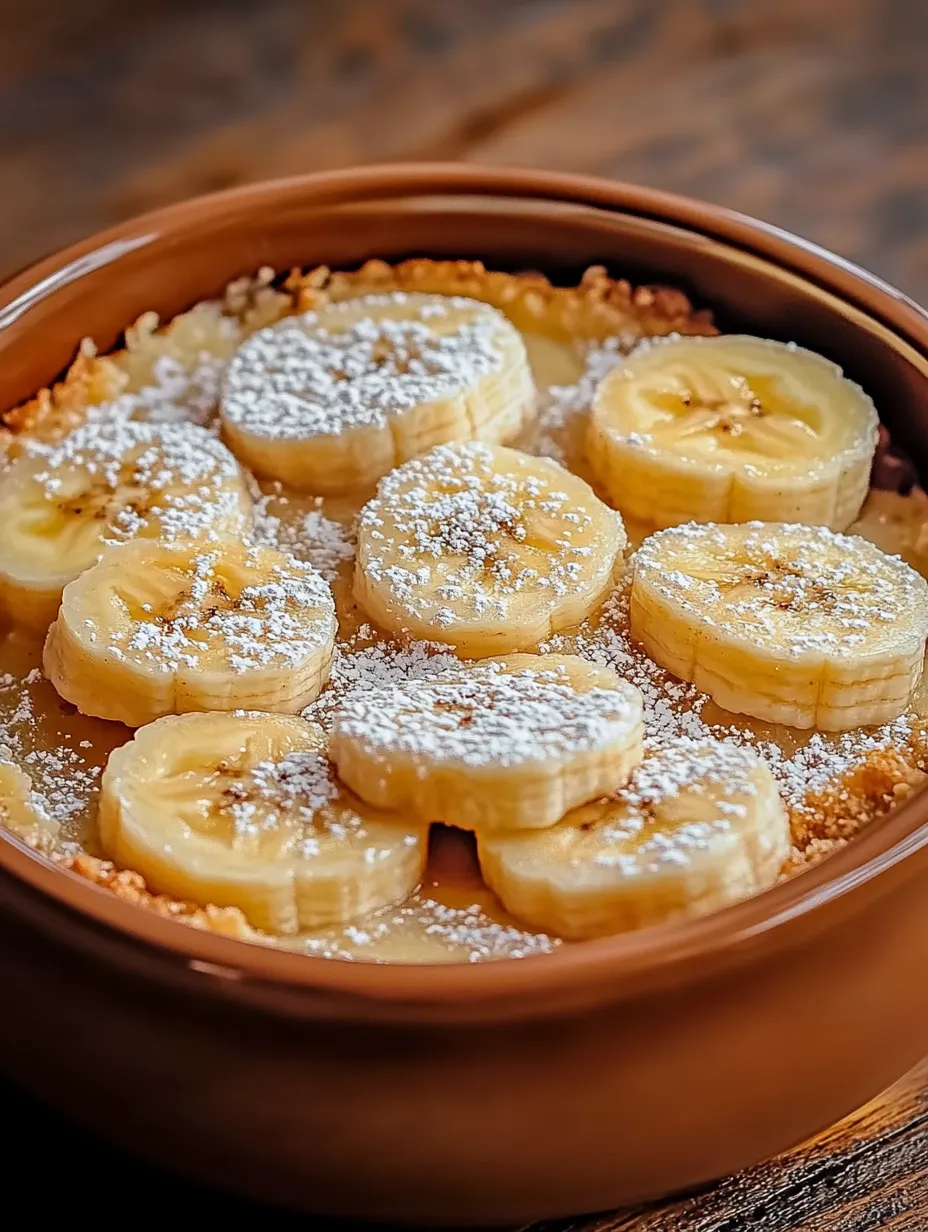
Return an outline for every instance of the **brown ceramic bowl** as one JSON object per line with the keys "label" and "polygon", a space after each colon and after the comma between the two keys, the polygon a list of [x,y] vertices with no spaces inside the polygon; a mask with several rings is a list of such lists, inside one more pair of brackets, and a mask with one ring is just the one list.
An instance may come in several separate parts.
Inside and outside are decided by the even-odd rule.
{"label": "brown ceramic bowl", "polygon": [[[921,795],[811,872],[710,917],[566,948],[552,955],[493,964],[419,968],[341,963],[277,952],[198,932],[143,912],[44,862],[8,835],[0,840],[0,1060],[21,1083],[112,1139],[197,1178],[307,1210],[404,1222],[456,1223],[517,1221],[605,1208],[704,1182],[786,1148],[848,1113],[902,1074],[928,1050],[928,796]],[[87,332],[106,348],[142,309],[173,314],[255,267],[323,262],[348,267],[369,256],[454,255],[568,276],[593,261],[634,276],[676,282],[716,309],[722,326],[791,339],[829,355],[872,392],[896,438],[928,464],[928,317],[894,290],[825,252],[747,218],[694,202],[594,179],[450,165],[352,170],[260,185],[184,203],[124,224],[38,264],[0,290],[0,407],[9,406],[55,376]]]}

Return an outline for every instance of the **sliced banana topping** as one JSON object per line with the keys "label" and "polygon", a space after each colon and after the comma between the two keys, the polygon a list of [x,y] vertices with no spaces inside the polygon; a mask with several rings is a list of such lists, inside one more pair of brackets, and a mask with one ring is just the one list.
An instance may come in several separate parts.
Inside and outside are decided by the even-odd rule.
{"label": "sliced banana topping", "polygon": [[164,715],[192,711],[250,709],[294,713],[315,700],[328,676],[336,628],[334,601],[326,581],[311,567],[274,550],[227,539],[183,545],[144,540],[109,551],[100,562],[65,588],[60,612],[49,632],[44,655],[44,670],[60,695],[86,714],[138,727]]}
{"label": "sliced banana topping", "polygon": [[361,513],[354,588],[356,597],[373,620],[393,634],[407,634],[453,646],[463,656],[478,658],[533,646],[551,634],[579,622],[601,603],[622,569],[625,532],[620,516],[600,502],[587,484],[552,461],[484,443],[458,443],[441,446],[388,474]]}
{"label": "sliced banana topping", "polygon": [[385,816],[358,801],[336,782],[325,752],[325,737],[319,726],[291,716],[253,714],[194,714],[168,717],[146,727],[111,755],[101,784],[100,835],[107,852],[122,866],[139,870],[153,889],[195,903],[240,908],[252,926],[279,935],[346,922],[405,898],[420,881],[427,852],[427,829]]}
{"label": "sliced banana topping", "polygon": [[9,831],[33,846],[41,848],[52,843],[57,835],[59,827],[57,823],[49,814],[42,801],[33,790],[33,784],[29,775],[13,762],[6,760],[6,749],[0,746],[0,827]]}
{"label": "sliced banana topping", "polygon": [[508,440],[518,432],[534,403],[534,387],[522,337],[502,313],[486,304],[459,297],[397,292],[334,303],[298,318],[288,318],[251,336],[239,349],[228,370],[221,406],[225,434],[236,453],[257,472],[305,491],[336,493],[369,486],[395,466],[443,442],[456,439]]}
{"label": "sliced banana topping", "polygon": [[611,671],[574,656],[525,654],[452,670],[435,677],[348,695],[334,714],[330,752],[343,780],[372,805],[403,810],[424,821],[438,821],[469,829],[546,827],[560,819],[569,808],[620,787],[640,759],[643,735],[641,694]]}
{"label": "sliced banana topping", "polygon": [[92,423],[78,429],[53,448],[20,456],[0,476],[0,610],[18,624],[43,631],[54,618],[65,585],[94,563],[106,545],[140,537],[187,538],[216,531],[238,532],[249,523],[251,508],[246,479],[231,453],[210,432],[189,423],[152,424],[130,421]]}
{"label": "sliced banana topping", "polygon": [[846,529],[856,517],[866,496],[877,439],[878,418],[873,402],[830,361],[802,348],[746,336],[675,338],[645,346],[605,377],[595,394],[587,442],[588,457],[598,480],[618,510],[652,527],[668,527],[689,521],[739,522],[776,519]]}
{"label": "sliced banana topping", "polygon": [[648,755],[625,788],[612,798],[576,809],[554,827],[534,833],[479,834],[478,849],[483,876],[510,912],[533,927],[570,939],[594,938],[656,924],[678,917],[702,915],[770,887],[777,879],[790,850],[790,825],[768,766],[750,750],[713,741],[678,741]]}
{"label": "sliced banana topping", "polygon": [[630,615],[631,633],[656,662],[711,696],[727,710],[794,727],[845,730],[884,722],[903,714],[920,679],[928,633],[928,582],[897,557],[890,557],[865,540],[820,528],[777,523],[733,525],[682,526],[649,536],[633,558]]}

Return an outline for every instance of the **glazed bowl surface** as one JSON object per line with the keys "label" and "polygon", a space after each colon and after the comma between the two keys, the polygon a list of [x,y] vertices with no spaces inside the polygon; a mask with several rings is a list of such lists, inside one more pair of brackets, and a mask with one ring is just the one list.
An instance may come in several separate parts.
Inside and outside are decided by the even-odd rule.
{"label": "glazed bowl surface", "polygon": [[[109,1138],[189,1175],[264,1199],[326,1214],[426,1224],[502,1223],[608,1208],[701,1183],[794,1145],[875,1095],[928,1052],[928,819],[928,796],[918,795],[828,860],[762,895],[704,919],[583,944],[519,961],[435,967],[375,966],[284,953],[201,932],[149,914],[46,862],[9,835],[0,835],[0,974],[6,989],[0,1033],[2,1066],[11,1077]],[[501,268],[538,268],[560,282],[600,262],[619,275],[680,286],[727,327],[797,342],[833,358],[872,394],[895,439],[928,472],[928,316],[892,288],[809,244],[719,208],[607,181],[514,170],[421,164],[350,171],[263,184],[188,202],[116,227],[18,274],[0,292],[0,411],[56,378],[86,334],[107,350],[132,318],[152,308],[167,318],[262,265],[354,267],[368,257],[470,257]]]}

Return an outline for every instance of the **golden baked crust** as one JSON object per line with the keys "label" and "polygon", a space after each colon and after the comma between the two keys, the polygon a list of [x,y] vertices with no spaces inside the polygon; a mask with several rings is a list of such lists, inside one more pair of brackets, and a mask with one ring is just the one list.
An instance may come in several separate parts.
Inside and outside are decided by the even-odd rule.
{"label": "golden baked crust", "polygon": [[798,805],[789,810],[794,849],[782,872],[781,879],[786,879],[844,846],[866,827],[878,821],[925,784],[928,759],[924,729],[920,724],[913,732],[910,744],[904,749],[882,749],[873,751],[859,766],[818,792],[812,792]]}
{"label": "golden baked crust", "polygon": [[163,918],[176,920],[198,929],[241,940],[261,941],[263,936],[250,927],[239,909],[209,905],[202,907],[174,900],[167,896],[154,894],[148,890],[144,878],[137,872],[118,869],[112,862],[84,854],[55,858],[57,863],[128,903],[152,911]]}
{"label": "golden baked crust", "polygon": [[86,337],[81,343],[77,356],[62,380],[51,387],[42,389],[30,400],[7,412],[1,418],[6,430],[0,432],[0,458],[8,450],[13,450],[16,436],[27,436],[43,440],[53,440],[65,435],[83,422],[87,409],[118,397],[126,387],[129,379],[112,357],[98,357],[94,343]]}
{"label": "golden baked crust", "polygon": [[540,273],[513,274],[488,270],[480,261],[438,261],[416,258],[392,266],[383,260],[369,260],[356,272],[331,272],[322,266],[305,274],[295,272],[285,284],[296,296],[298,310],[307,311],[333,301],[370,293],[400,290],[463,296],[484,301],[502,310],[519,329],[537,329],[561,340],[600,341],[608,337],[623,336],[632,340],[646,336],[662,336],[672,333],[711,335],[717,333],[708,311],[695,311],[685,294],[673,288],[645,286],[633,287],[627,280],[610,278],[603,266],[589,267],[576,287],[556,287]]}

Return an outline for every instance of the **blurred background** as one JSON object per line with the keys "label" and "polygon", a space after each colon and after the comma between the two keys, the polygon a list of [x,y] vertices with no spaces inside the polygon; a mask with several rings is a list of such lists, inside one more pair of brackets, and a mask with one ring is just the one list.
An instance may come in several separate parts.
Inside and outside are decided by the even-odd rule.
{"label": "blurred background", "polygon": [[0,0],[0,274],[88,232],[146,208],[249,180],[376,160],[439,158],[541,165],[617,177],[695,195],[754,214],[834,248],[928,303],[928,0],[150,0]]}

